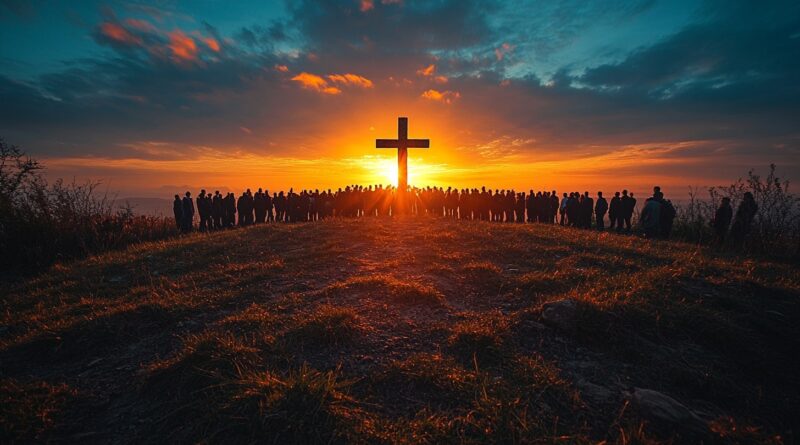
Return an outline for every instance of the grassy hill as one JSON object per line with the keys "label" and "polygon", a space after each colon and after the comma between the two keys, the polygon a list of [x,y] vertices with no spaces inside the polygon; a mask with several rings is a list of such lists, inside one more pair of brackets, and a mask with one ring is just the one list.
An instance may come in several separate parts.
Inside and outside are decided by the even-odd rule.
{"label": "grassy hill", "polygon": [[264,226],[150,243],[58,266],[28,282],[5,286],[0,293],[0,440],[88,442],[448,443],[475,442],[643,442],[672,439],[682,442],[791,442],[800,409],[800,367],[795,355],[800,349],[800,275],[796,264],[729,257],[687,245],[547,226],[420,219],[392,221],[383,219]]}

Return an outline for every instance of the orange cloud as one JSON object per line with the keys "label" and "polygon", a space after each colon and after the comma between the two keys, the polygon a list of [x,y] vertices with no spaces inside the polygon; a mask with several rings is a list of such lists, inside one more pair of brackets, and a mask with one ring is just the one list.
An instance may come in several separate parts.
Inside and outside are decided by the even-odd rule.
{"label": "orange cloud", "polygon": [[436,68],[435,64],[432,64],[428,66],[417,70],[417,74],[421,76],[428,77],[432,76],[436,73]]}
{"label": "orange cloud", "polygon": [[422,93],[421,97],[430,100],[442,102],[447,104],[451,104],[456,99],[460,98],[460,93],[452,91],[445,91],[441,92],[434,89],[430,89]]}
{"label": "orange cloud", "polygon": [[372,88],[374,85],[372,81],[362,76],[357,75],[348,73],[346,74],[332,74],[327,76],[332,82],[341,84],[348,85],[356,86],[364,88]]}
{"label": "orange cloud", "polygon": [[284,65],[275,65],[275,69],[280,72],[284,72],[285,73],[289,71],[289,70],[288,66]]}
{"label": "orange cloud", "polygon": [[303,72],[291,78],[291,80],[299,83],[303,88],[320,92],[326,94],[336,95],[342,92],[339,88],[329,86],[328,82],[322,77],[314,74]]}
{"label": "orange cloud", "polygon": [[193,61],[197,59],[197,54],[198,50],[195,41],[180,30],[169,33],[169,48],[172,52],[173,56],[182,61]]}
{"label": "orange cloud", "polygon": [[157,30],[151,23],[144,20],[129,18],[124,21],[125,25],[129,28],[144,32],[155,33]]}
{"label": "orange cloud", "polygon": [[362,12],[366,12],[373,9],[374,8],[374,4],[373,0],[361,0],[360,5],[360,11]]}
{"label": "orange cloud", "polygon": [[220,50],[220,45],[216,39],[209,37],[205,38],[204,37],[204,42],[208,48],[215,52],[219,52]]}
{"label": "orange cloud", "polygon": [[514,46],[513,46],[508,43],[503,43],[499,48],[495,49],[495,54],[498,61],[502,61],[505,55],[510,52],[514,49]]}
{"label": "orange cloud", "polygon": [[435,76],[433,80],[437,83],[443,84],[448,82],[448,78],[445,76]]}
{"label": "orange cloud", "polygon": [[100,24],[99,32],[105,37],[117,43],[126,45],[137,46],[142,44],[142,39],[139,37],[132,34],[125,28],[116,23],[107,22]]}

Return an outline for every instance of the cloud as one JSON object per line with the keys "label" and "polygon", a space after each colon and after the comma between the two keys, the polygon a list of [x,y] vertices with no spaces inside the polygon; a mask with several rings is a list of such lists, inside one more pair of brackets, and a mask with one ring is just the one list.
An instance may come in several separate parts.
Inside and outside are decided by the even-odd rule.
{"label": "cloud", "polygon": [[97,30],[99,38],[104,40],[111,44],[126,47],[142,46],[143,42],[142,38],[133,34],[119,24],[110,22],[105,22],[100,24]]}
{"label": "cloud", "polygon": [[334,83],[351,86],[356,86],[364,88],[372,88],[374,85],[372,81],[362,76],[357,75],[348,73],[346,74],[331,74],[327,76],[329,80]]}
{"label": "cloud", "polygon": [[327,79],[321,76],[305,72],[303,72],[290,79],[300,84],[304,88],[320,92],[325,94],[336,95],[343,93],[341,89],[330,84],[335,84],[343,86],[366,88],[373,88],[374,85],[372,81],[362,76],[350,73],[342,74],[332,74],[326,75]]}
{"label": "cloud", "polygon": [[216,39],[209,37],[205,37],[207,38],[203,38],[203,42],[205,43],[208,48],[215,52],[219,52],[221,48],[219,43]]}
{"label": "cloud", "polygon": [[429,89],[422,93],[421,97],[429,100],[441,102],[448,104],[450,104],[457,99],[461,97],[460,93],[452,91],[440,91],[433,89]]}
{"label": "cloud", "polygon": [[175,58],[180,61],[193,61],[197,60],[198,49],[194,40],[181,31],[174,31],[169,33],[169,44],[168,46]]}
{"label": "cloud", "polygon": [[514,48],[514,46],[506,42],[504,42],[501,46],[495,49],[495,54],[496,58],[498,61],[502,61],[504,59],[505,55],[511,52]]}
{"label": "cloud", "polygon": [[417,72],[418,75],[426,77],[429,77],[434,75],[436,71],[436,67],[435,64],[431,64],[426,67],[420,68]]}
{"label": "cloud", "polygon": [[305,72],[303,72],[290,79],[300,84],[303,88],[316,91],[321,93],[333,95],[337,95],[342,93],[341,89],[329,85],[329,84],[323,77]]}
{"label": "cloud", "polygon": [[213,36],[217,34],[214,28],[207,25],[205,33],[198,31],[187,32],[180,29],[175,29],[171,31],[162,31],[149,21],[131,18],[120,21],[111,15],[111,19],[100,23],[95,29],[94,38],[98,43],[110,46],[116,50],[128,53],[132,51],[141,51],[146,57],[160,61],[168,60],[184,66],[188,64],[198,62],[204,55],[208,57],[216,56],[223,50],[219,39]]}

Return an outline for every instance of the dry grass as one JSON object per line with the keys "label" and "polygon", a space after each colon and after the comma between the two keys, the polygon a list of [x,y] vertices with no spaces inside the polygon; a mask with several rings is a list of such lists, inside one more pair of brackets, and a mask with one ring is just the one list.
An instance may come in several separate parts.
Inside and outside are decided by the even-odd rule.
{"label": "dry grass", "polygon": [[[0,438],[4,441],[190,442],[363,443],[670,443],[687,439],[643,418],[629,406],[629,391],[637,387],[662,391],[699,413],[708,426],[709,442],[791,442],[800,405],[796,352],[800,347],[800,275],[796,263],[737,257],[684,244],[656,242],[541,225],[508,225],[423,219],[408,220],[329,221],[313,224],[264,226],[149,243],[57,266],[35,278],[3,287],[0,296]],[[542,303],[568,298],[578,301],[573,329],[553,329],[541,319]]]}

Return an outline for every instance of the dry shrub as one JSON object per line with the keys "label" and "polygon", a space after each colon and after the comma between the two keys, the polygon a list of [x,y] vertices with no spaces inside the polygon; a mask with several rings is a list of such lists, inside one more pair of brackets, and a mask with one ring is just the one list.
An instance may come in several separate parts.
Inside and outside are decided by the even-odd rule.
{"label": "dry shrub", "polygon": [[52,384],[44,381],[22,382],[10,378],[0,380],[0,443],[27,443],[47,441],[48,433],[58,422],[65,405],[77,397],[77,391],[65,384]]}

